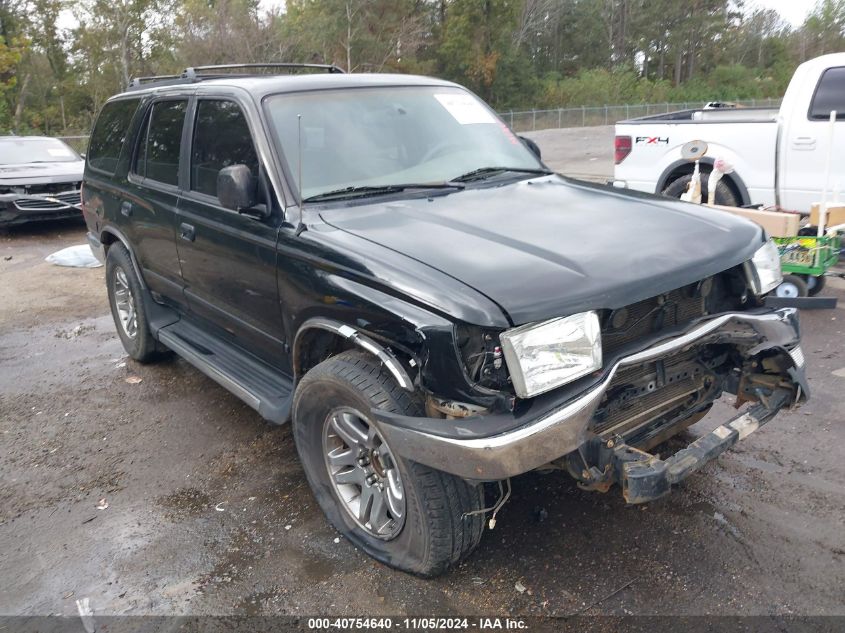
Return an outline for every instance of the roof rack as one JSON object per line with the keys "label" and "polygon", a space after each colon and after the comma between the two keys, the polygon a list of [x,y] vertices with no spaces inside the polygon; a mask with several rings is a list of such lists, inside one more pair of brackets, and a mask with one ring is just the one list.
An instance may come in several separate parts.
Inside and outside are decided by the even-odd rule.
{"label": "roof rack", "polygon": [[[344,69],[332,64],[294,63],[246,63],[244,64],[231,64],[200,66],[186,68],[180,75],[167,75],[140,77],[134,78],[129,82],[128,90],[137,90],[149,87],[194,83],[205,80],[225,78],[235,78],[252,77],[301,70],[314,70],[323,71],[333,74],[344,74]],[[269,69],[276,72],[254,72],[259,69]],[[232,70],[244,70],[247,72],[227,72]]]}

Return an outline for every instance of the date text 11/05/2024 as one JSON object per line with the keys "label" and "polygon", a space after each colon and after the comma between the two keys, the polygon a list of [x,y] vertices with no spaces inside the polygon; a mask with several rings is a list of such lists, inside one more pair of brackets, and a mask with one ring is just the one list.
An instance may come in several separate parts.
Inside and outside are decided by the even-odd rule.
{"label": "date text 11/05/2024", "polygon": [[307,622],[307,629],[312,630],[395,630],[403,629],[412,630],[466,630],[470,629],[485,630],[525,630],[529,627],[524,619],[518,618],[485,617],[469,618],[462,617],[452,618],[427,617],[394,619],[385,617],[363,618],[310,618]]}

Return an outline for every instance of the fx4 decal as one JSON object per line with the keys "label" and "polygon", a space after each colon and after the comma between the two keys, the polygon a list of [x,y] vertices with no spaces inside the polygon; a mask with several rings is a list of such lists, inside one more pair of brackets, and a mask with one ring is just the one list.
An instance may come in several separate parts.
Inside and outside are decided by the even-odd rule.
{"label": "fx4 decal", "polygon": [[659,137],[638,136],[636,139],[636,144],[668,144],[669,142],[668,137]]}

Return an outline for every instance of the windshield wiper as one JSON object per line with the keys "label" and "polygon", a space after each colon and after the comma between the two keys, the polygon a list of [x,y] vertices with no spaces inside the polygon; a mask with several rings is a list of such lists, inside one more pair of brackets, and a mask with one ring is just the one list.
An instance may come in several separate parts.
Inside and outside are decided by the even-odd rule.
{"label": "windshield wiper", "polygon": [[500,166],[490,166],[473,170],[452,179],[451,182],[469,182],[484,179],[507,172],[522,173],[542,175],[551,175],[553,172],[546,169],[538,168],[504,167]]}
{"label": "windshield wiper", "polygon": [[444,182],[440,183],[409,183],[373,186],[352,186],[317,194],[304,199],[303,202],[311,202],[333,200],[348,199],[396,193],[412,189],[418,189],[422,190],[431,189],[455,189],[459,190],[464,189],[464,185],[450,182]]}

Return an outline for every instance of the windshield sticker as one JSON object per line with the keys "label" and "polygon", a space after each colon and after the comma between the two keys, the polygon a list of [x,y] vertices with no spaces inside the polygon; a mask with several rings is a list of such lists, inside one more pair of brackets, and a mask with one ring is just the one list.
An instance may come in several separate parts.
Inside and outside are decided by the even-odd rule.
{"label": "windshield sticker", "polygon": [[56,157],[64,157],[72,155],[70,150],[62,148],[48,148],[47,150],[50,155]]}
{"label": "windshield sticker", "polygon": [[469,94],[435,94],[434,96],[441,104],[455,119],[459,123],[463,125],[483,123],[492,123],[495,121],[493,115],[477,100]]}

